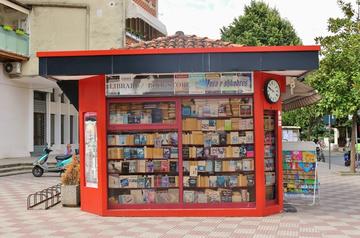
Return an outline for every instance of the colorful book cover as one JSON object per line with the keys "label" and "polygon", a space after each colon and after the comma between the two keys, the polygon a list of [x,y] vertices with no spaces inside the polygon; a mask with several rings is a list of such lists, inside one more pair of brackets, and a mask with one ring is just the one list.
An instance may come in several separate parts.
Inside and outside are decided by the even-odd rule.
{"label": "colorful book cover", "polygon": [[139,188],[145,188],[145,184],[146,180],[145,177],[139,176],[137,182],[138,183],[137,186]]}
{"label": "colorful book cover", "polygon": [[196,195],[196,199],[197,203],[205,203],[209,202],[207,200],[207,195],[203,192],[197,192]]}
{"label": "colorful book cover", "polygon": [[214,171],[217,172],[221,172],[222,170],[222,161],[215,160],[214,163],[215,163],[214,166]]}
{"label": "colorful book cover", "polygon": [[161,172],[161,162],[163,161],[156,160],[154,162],[153,160],[154,168],[154,172]]}
{"label": "colorful book cover", "polygon": [[161,179],[161,187],[169,187],[169,178],[166,174],[165,176],[162,176]]}
{"label": "colorful book cover", "polygon": [[178,145],[178,134],[176,133],[171,133],[169,134],[170,136],[170,144],[176,146]]}
{"label": "colorful book cover", "polygon": [[216,130],[216,120],[212,119],[210,121],[209,119],[208,128],[209,130],[214,131]]}
{"label": "colorful book cover", "polygon": [[178,165],[177,161],[170,161],[169,168],[170,166],[170,172],[175,172],[173,173],[177,172],[177,163]]}
{"label": "colorful book cover", "polygon": [[198,174],[198,167],[196,166],[190,166],[190,170],[189,173],[190,171],[190,176],[197,176]]}
{"label": "colorful book cover", "polygon": [[205,172],[206,170],[206,161],[198,161],[198,172]]}
{"label": "colorful book cover", "polygon": [[217,176],[209,176],[209,187],[217,187]]}
{"label": "colorful book cover", "polygon": [[147,161],[146,164],[146,172],[151,173],[155,172],[154,171],[154,165],[153,161]]}
{"label": "colorful book cover", "polygon": [[129,166],[130,168],[129,162],[122,162],[121,167],[121,172],[125,174],[129,173]]}
{"label": "colorful book cover", "polygon": [[220,132],[219,135],[219,145],[225,145],[223,146],[227,145],[227,133],[225,132]]}
{"label": "colorful book cover", "polygon": [[124,151],[123,155],[124,153],[124,159],[130,159],[131,157],[131,148],[126,147],[125,146]]}
{"label": "colorful book cover", "polygon": [[207,160],[206,163],[206,169],[205,167],[206,172],[213,172],[214,171],[213,166],[213,161],[211,160]]}
{"label": "colorful book cover", "polygon": [[230,119],[226,120],[225,119],[225,124],[224,128],[227,132],[228,131],[232,129],[232,124]]}
{"label": "colorful book cover", "polygon": [[136,148],[136,158],[139,159],[144,159],[144,149],[142,148]]}
{"label": "colorful book cover", "polygon": [[225,176],[217,176],[217,180],[216,183],[217,187],[225,187]]}
{"label": "colorful book cover", "polygon": [[209,129],[209,120],[201,120],[201,130],[206,131],[210,130]]}
{"label": "colorful book cover", "polygon": [[220,138],[218,133],[212,133],[210,134],[211,136],[211,145],[219,145],[220,143]]}
{"label": "colorful book cover", "polygon": [[234,187],[238,186],[238,176],[234,175],[232,175],[231,177],[230,175],[229,182],[229,187]]}
{"label": "colorful book cover", "polygon": [[197,187],[197,177],[190,177],[189,180],[189,187]]}
{"label": "colorful book cover", "polygon": [[197,147],[196,150],[196,158],[203,158],[204,148],[202,147]]}
{"label": "colorful book cover", "polygon": [[218,147],[218,158],[225,158],[225,148],[223,147]]}
{"label": "colorful book cover", "polygon": [[161,161],[161,172],[168,172],[169,170],[169,161]]}
{"label": "colorful book cover", "polygon": [[195,199],[195,191],[184,190],[183,195],[184,203],[193,203]]}
{"label": "colorful book cover", "polygon": [[156,192],[153,190],[144,190],[145,203],[155,203],[156,201]]}
{"label": "colorful book cover", "polygon": [[176,147],[171,147],[171,151],[170,158],[178,158],[178,148]]}
{"label": "colorful book cover", "polygon": [[120,179],[120,186],[121,188],[128,187],[129,187],[129,182],[128,178],[124,177]]}
{"label": "colorful book cover", "polygon": [[[129,163],[128,172],[131,173],[136,173],[137,171],[137,161],[130,161]],[[126,163],[125,161],[124,163]]]}
{"label": "colorful book cover", "polygon": [[166,159],[170,159],[171,155],[171,149],[169,148],[165,148],[167,147],[163,148],[163,158]]}

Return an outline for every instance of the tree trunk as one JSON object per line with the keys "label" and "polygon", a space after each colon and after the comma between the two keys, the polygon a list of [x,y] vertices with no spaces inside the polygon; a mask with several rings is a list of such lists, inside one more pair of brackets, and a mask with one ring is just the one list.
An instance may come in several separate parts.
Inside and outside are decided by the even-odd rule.
{"label": "tree trunk", "polygon": [[351,159],[350,168],[350,172],[355,173],[355,163],[356,151],[355,144],[356,146],[357,123],[357,113],[354,113],[352,119],[352,128],[351,141],[351,145],[350,150],[351,148]]}
{"label": "tree trunk", "polygon": [[311,139],[311,128],[310,123],[308,127],[307,137],[307,141],[310,141]]}

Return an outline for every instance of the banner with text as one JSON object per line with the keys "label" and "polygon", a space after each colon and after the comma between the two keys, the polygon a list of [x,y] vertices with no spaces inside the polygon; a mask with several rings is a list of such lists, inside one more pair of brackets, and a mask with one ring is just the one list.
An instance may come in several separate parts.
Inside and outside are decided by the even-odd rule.
{"label": "banner with text", "polygon": [[163,96],[186,95],[218,95],[241,94],[249,94],[253,93],[253,75],[249,72],[232,72],[230,73],[196,73],[162,74],[128,74],[106,75],[106,96],[151,96]]}

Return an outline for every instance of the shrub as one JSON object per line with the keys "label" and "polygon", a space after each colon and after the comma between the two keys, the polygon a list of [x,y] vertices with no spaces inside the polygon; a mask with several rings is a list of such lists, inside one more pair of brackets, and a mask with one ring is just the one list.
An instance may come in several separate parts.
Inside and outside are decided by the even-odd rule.
{"label": "shrub", "polygon": [[78,156],[73,155],[72,161],[66,168],[64,173],[63,173],[61,177],[61,181],[63,185],[79,185],[80,183],[80,165]]}

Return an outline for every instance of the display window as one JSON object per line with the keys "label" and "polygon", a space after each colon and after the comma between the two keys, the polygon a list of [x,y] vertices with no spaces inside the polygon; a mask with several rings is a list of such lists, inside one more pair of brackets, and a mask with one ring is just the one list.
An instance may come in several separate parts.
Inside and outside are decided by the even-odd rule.
{"label": "display window", "polygon": [[276,194],[277,194],[276,190],[277,186],[276,181],[276,160],[277,156],[276,141],[277,136],[276,133],[276,111],[266,110],[264,113],[264,136],[265,134],[264,143],[264,163],[265,167],[264,169],[265,173],[266,199],[268,201],[272,201],[276,199]]}
{"label": "display window", "polygon": [[108,132],[107,136],[108,194],[109,208],[125,208],[131,206],[140,206],[144,207],[165,206],[205,207],[217,205],[225,207],[234,203],[241,207],[255,207],[255,162],[253,104],[253,96],[239,96],[206,98],[200,97],[184,97],[172,99],[138,98],[131,101],[127,99],[108,99]]}

